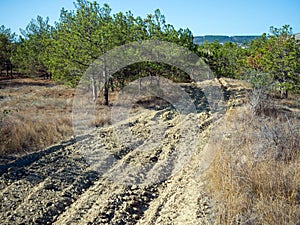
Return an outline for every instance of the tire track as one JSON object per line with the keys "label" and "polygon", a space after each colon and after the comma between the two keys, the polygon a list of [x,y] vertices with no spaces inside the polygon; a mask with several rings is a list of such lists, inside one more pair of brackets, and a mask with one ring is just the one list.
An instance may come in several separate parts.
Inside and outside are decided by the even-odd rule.
{"label": "tire track", "polygon": [[[154,224],[211,224],[211,210],[210,199],[206,197],[203,188],[204,184],[201,174],[202,152],[210,134],[210,130],[216,121],[209,110],[202,110],[207,107],[202,91],[197,90],[197,84],[185,86],[190,95],[197,97],[197,112],[182,116],[177,113],[172,106],[162,109],[135,109],[128,121],[121,121],[113,126],[100,128],[91,135],[74,138],[36,153],[24,157],[5,165],[0,165],[0,216],[1,224]],[[231,85],[228,90],[238,95],[234,90],[238,87]],[[190,153],[180,149],[190,149],[196,147]],[[224,81],[220,81],[223,86],[229,85]],[[129,130],[133,137],[126,136]],[[191,126],[196,125],[195,131]]]}
{"label": "tire track", "polygon": [[[1,204],[0,217],[2,221],[7,221],[6,224],[18,224],[18,221],[24,221],[33,222],[29,217],[38,213],[42,214],[45,216],[35,218],[51,221],[50,217],[54,217],[55,213],[50,211],[52,206],[54,212],[57,209],[63,210],[64,206],[70,205],[70,199],[66,198],[60,201],[58,197],[61,193],[71,196],[71,200],[79,196],[80,192],[85,188],[93,184],[93,180],[98,179],[98,174],[94,171],[87,171],[88,165],[80,154],[74,150],[73,145],[66,148],[63,147],[58,150],[40,158],[27,167],[17,168],[17,171],[22,170],[22,174],[21,179],[15,181],[15,180],[10,179],[15,172],[9,172],[7,177],[5,173],[1,178],[8,184],[0,193]],[[68,187],[72,190],[69,193],[62,191]],[[57,201],[53,203],[50,196]],[[27,218],[23,218],[25,214]]]}
{"label": "tire track", "polygon": [[[173,118],[166,119],[156,125],[160,127],[164,122],[168,127],[161,135],[167,138],[158,146],[163,150],[151,152],[153,149],[145,154],[137,154],[138,150],[136,146],[125,151],[124,148],[129,146],[119,146],[115,144],[115,138],[110,130],[104,130],[105,136],[100,131],[98,138],[83,140],[80,146],[69,146],[69,148],[63,148],[44,156],[27,166],[18,169],[27,169],[18,181],[14,181],[1,192],[2,195],[12,196],[11,190],[15,190],[19,193],[23,193],[14,204],[9,207],[3,207],[7,210],[1,214],[4,224],[20,224],[24,223],[35,224],[85,224],[89,222],[92,224],[122,224],[127,223],[132,224],[141,218],[147,210],[153,199],[157,198],[157,187],[130,187],[110,181],[106,178],[99,178],[99,176],[85,161],[80,153],[80,148],[86,148],[93,145],[98,152],[105,151],[110,151],[117,155],[118,163],[114,164],[112,169],[118,167],[119,163],[126,161],[129,157],[134,157],[145,162],[144,158],[151,159],[156,158],[152,167],[148,171],[149,178],[153,175],[150,170],[157,171],[155,165],[160,163],[159,157],[166,158],[175,150],[170,147],[178,142],[178,132],[181,126],[178,122],[178,115]],[[95,173],[93,178],[85,186],[85,173],[89,178],[88,171]],[[164,115],[165,111],[151,114],[151,118]],[[135,129],[136,134],[146,129]],[[149,114],[145,119],[149,121]],[[144,138],[145,134],[140,136]]]}

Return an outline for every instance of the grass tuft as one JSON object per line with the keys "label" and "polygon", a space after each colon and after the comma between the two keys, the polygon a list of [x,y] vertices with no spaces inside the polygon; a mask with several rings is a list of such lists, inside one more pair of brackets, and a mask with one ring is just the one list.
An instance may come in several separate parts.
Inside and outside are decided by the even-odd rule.
{"label": "grass tuft", "polygon": [[240,108],[233,109],[228,112],[225,117],[224,123],[218,130],[216,136],[223,136],[223,138],[215,139],[211,146],[218,148],[218,154],[211,166],[207,172],[207,188],[212,197],[215,201],[217,224],[295,224],[300,223],[300,121],[295,117],[289,117],[279,111],[270,113],[264,114],[263,104],[259,104],[259,114],[256,106],[253,109],[253,104]]}

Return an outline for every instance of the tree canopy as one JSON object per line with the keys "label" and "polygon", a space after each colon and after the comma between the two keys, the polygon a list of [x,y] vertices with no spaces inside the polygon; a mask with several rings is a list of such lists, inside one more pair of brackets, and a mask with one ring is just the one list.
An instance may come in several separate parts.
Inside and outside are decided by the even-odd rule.
{"label": "tree canopy", "polygon": [[[288,91],[299,92],[299,79],[300,67],[299,57],[300,53],[299,40],[295,39],[290,26],[286,25],[281,28],[270,27],[270,34],[265,34],[247,44],[241,45],[234,43],[220,43],[216,42],[199,45],[193,43],[193,35],[189,28],[176,30],[173,25],[167,23],[164,15],[157,9],[153,14],[149,14],[144,18],[134,16],[130,11],[113,14],[108,4],[101,5],[95,1],[77,0],[74,4],[76,9],[72,10],[61,9],[60,18],[54,25],[49,25],[49,18],[43,18],[39,16],[31,21],[25,29],[21,31],[21,36],[17,39],[15,34],[3,26],[0,27],[0,53],[1,69],[6,62],[11,62],[17,71],[33,76],[51,75],[55,81],[70,85],[75,86],[91,63],[102,55],[115,47],[136,41],[140,42],[146,40],[158,40],[171,42],[182,46],[199,55],[210,67],[217,77],[229,77],[249,80],[257,84],[269,86],[287,95]],[[139,62],[122,69],[114,74],[114,79],[105,78],[104,92],[108,92],[108,88],[122,88],[127,82],[150,74],[154,76],[164,76],[177,82],[189,81],[190,77],[182,71],[172,66],[161,63],[149,62]]]}

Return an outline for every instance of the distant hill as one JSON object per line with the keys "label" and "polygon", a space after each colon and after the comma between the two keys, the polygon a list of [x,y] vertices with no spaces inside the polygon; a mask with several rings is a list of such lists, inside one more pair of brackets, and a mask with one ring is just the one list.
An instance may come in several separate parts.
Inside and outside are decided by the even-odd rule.
{"label": "distant hill", "polygon": [[231,42],[241,44],[245,43],[249,43],[251,41],[261,36],[252,35],[238,36],[234,36],[216,35],[206,35],[204,36],[195,36],[193,42],[194,40],[194,43],[202,45],[203,44],[207,41],[210,43],[216,41],[220,42],[218,43],[222,43]]}
{"label": "distant hill", "polygon": [[[206,35],[204,36],[195,36],[193,41],[195,44],[199,44],[202,45],[207,41],[210,43],[216,41],[220,42],[218,43],[222,43],[231,42],[241,44],[245,43],[249,43],[250,41],[260,37],[261,36],[256,35],[252,35],[236,36],[215,35]],[[296,39],[300,40],[300,33],[295,34],[295,36]]]}

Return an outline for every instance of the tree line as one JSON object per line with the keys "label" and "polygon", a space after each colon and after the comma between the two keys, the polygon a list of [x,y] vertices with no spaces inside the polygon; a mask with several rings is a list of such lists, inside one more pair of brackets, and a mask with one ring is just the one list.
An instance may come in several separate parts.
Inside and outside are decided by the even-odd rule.
{"label": "tree line", "polygon": [[[59,20],[53,25],[49,25],[49,19],[38,16],[29,23],[25,29],[21,30],[21,36],[17,37],[10,29],[2,25],[0,29],[0,70],[6,70],[7,75],[11,65],[15,71],[32,76],[44,75],[58,82],[73,86],[77,84],[91,63],[105,53],[114,48],[134,41],[155,40],[161,40],[175,43],[186,48],[200,56],[210,67],[217,77],[227,77],[250,80],[255,86],[267,86],[282,93],[287,97],[289,91],[299,92],[300,80],[299,76],[300,72],[300,44],[293,34],[291,29],[287,24],[281,28],[270,27],[270,34],[264,34],[248,44],[241,45],[229,42],[223,44],[216,42],[199,45],[193,43],[193,34],[188,28],[176,30],[172,25],[167,23],[165,18],[158,9],[152,14],[148,14],[145,18],[135,17],[130,11],[112,14],[110,6],[106,4],[102,6],[97,3],[84,0],[77,0],[74,4],[76,9],[72,10],[61,9]],[[121,88],[128,82],[142,76],[161,75],[178,82],[187,82],[190,78],[187,74],[177,68],[161,63],[141,62],[123,68],[114,75],[114,79],[105,80],[104,91],[108,93],[108,89]],[[105,102],[108,104],[108,98]]]}
{"label": "tree line", "polygon": [[229,77],[239,79],[244,79],[251,82],[256,88],[264,88],[279,92],[286,97],[288,97],[288,91],[300,93],[300,42],[293,34],[292,29],[289,25],[285,25],[281,28],[270,27],[270,34],[263,33],[259,38],[253,40],[248,44],[239,45],[239,44],[228,42],[223,44],[217,43],[219,42],[207,43],[197,47],[198,54],[204,57],[206,62],[215,73],[217,77]]}

